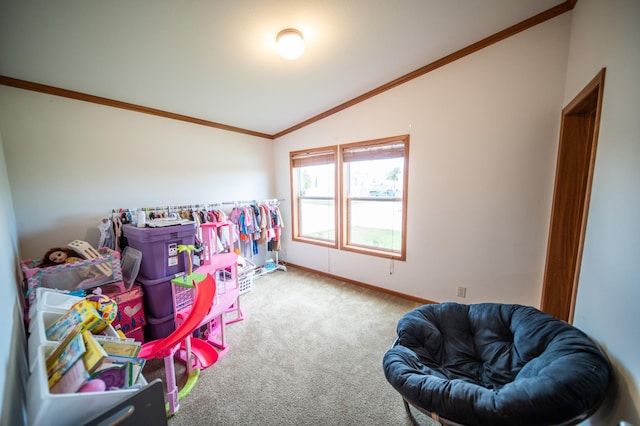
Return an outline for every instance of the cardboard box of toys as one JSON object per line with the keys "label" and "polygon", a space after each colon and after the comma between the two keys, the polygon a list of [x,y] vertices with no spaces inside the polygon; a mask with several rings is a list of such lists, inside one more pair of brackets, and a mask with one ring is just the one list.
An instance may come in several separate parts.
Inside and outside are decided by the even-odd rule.
{"label": "cardboard box of toys", "polygon": [[134,284],[127,290],[122,283],[116,283],[107,285],[101,287],[101,292],[115,301],[118,306],[118,311],[117,316],[111,325],[116,329],[122,331],[127,337],[135,337],[137,341],[141,333],[132,336],[131,333],[147,324],[143,300],[143,290],[139,284]]}

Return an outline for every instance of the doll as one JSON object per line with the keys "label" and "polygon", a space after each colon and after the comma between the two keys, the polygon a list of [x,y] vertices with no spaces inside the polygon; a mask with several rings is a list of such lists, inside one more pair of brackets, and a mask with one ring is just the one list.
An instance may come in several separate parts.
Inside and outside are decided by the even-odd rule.
{"label": "doll", "polygon": [[56,247],[48,250],[42,260],[40,267],[46,267],[58,265],[60,264],[78,262],[84,259],[79,258],[74,250],[64,247]]}

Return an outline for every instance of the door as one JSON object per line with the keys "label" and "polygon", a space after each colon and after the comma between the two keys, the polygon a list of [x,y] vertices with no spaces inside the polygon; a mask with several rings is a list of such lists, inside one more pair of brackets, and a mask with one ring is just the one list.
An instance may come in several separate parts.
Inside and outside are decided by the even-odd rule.
{"label": "door", "polygon": [[553,198],[541,303],[541,310],[570,323],[573,319],[577,289],[589,204],[599,125],[605,72],[603,68],[596,77],[563,109]]}

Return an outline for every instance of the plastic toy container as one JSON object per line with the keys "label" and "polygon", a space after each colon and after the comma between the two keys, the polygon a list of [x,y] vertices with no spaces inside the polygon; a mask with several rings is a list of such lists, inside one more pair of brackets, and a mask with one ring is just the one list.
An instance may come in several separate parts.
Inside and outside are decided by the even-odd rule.
{"label": "plastic toy container", "polygon": [[195,223],[152,228],[148,227],[142,228],[127,224],[122,227],[123,234],[127,239],[128,245],[142,252],[142,256],[139,273],[146,279],[153,280],[184,273],[188,269],[187,251],[178,252],[178,245],[193,245],[195,240]]}
{"label": "plastic toy container", "polygon": [[166,337],[170,334],[175,330],[175,325],[174,316],[172,312],[171,314],[163,318],[159,318],[147,317],[147,323],[144,328],[145,330],[144,337],[147,342],[158,339]]}
{"label": "plastic toy container", "polygon": [[120,262],[120,254],[116,251],[101,247],[98,251],[101,256],[94,259],[86,259],[76,262],[40,268],[41,260],[26,260],[20,262],[26,285],[28,305],[32,305],[36,297],[35,293],[36,289],[42,287],[67,291],[86,290],[101,285],[122,280],[122,274]]}
{"label": "plastic toy container", "polygon": [[[29,367],[31,372],[33,372],[40,349],[40,347],[48,345],[55,347],[58,343],[47,339],[45,330],[66,312],[55,312],[39,311],[36,315],[33,321],[33,325],[28,340]],[[118,335],[114,328],[110,324],[102,333],[110,336],[117,337]]]}
{"label": "plastic toy container", "polygon": [[121,257],[121,267],[123,279],[124,283],[130,288],[133,284],[138,275],[142,259],[142,252],[130,246],[124,247]]}
{"label": "plastic toy container", "polygon": [[[49,389],[45,363],[46,354],[51,352],[57,344],[48,343],[39,347],[34,368],[27,385],[27,424],[31,426],[42,425],[81,425],[98,413],[124,400],[138,391],[138,387],[100,392],[52,394]],[[141,374],[136,385],[143,386],[147,384],[145,379]]]}
{"label": "plastic toy container", "polygon": [[69,294],[52,289],[41,287],[36,289],[34,303],[34,304],[29,311],[29,330],[30,334],[34,330],[35,319],[38,313],[42,311],[58,313],[60,315],[64,314],[75,303],[83,299],[83,297]]}
{"label": "plastic toy container", "polygon": [[253,279],[255,275],[255,271],[256,265],[248,259],[240,258],[239,256],[238,269],[238,278],[239,294],[242,295],[252,290],[253,286]]}
{"label": "plastic toy container", "polygon": [[252,290],[253,287],[252,284],[255,273],[254,271],[250,271],[245,274],[241,276],[238,277],[239,294],[242,295]]}
{"label": "plastic toy container", "polygon": [[148,316],[159,318],[163,318],[169,315],[173,315],[173,297],[171,279],[174,277],[165,277],[157,279],[148,279],[139,275],[137,281],[141,286],[143,294],[144,308]]}
{"label": "plastic toy container", "polygon": [[35,316],[30,324],[32,329],[28,339],[28,344],[29,366],[31,373],[34,369],[40,348],[43,344],[49,344],[53,346],[57,346],[58,342],[47,340],[45,332],[46,328],[53,323],[65,313],[63,312],[55,312],[39,311]]}

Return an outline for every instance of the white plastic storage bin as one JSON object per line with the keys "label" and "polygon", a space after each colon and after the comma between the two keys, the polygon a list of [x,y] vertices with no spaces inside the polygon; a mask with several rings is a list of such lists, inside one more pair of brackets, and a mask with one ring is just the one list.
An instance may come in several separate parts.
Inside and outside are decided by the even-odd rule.
{"label": "white plastic storage bin", "polygon": [[37,354],[35,367],[29,379],[27,387],[27,425],[34,426],[46,425],[51,426],[71,426],[82,425],[98,413],[126,399],[148,383],[141,374],[136,387],[132,388],[99,392],[92,392],[57,394],[52,394],[49,390],[47,375],[45,365],[45,354],[55,349],[55,344],[48,343],[40,346]]}
{"label": "white plastic storage bin", "polygon": [[[60,342],[51,341],[46,338],[46,328],[52,324],[66,312],[66,310],[62,312],[55,312],[39,311],[32,323],[31,332],[28,339],[29,367],[31,373],[33,373],[34,367],[36,364],[40,346],[47,344],[55,346]],[[110,325],[101,333],[109,336],[118,337],[116,330]]]}
{"label": "white plastic storage bin", "polygon": [[29,313],[29,332],[32,332],[38,312],[57,312],[61,314],[66,313],[71,307],[74,304],[83,298],[79,296],[73,296],[53,289],[49,289],[41,287],[36,289],[36,295],[35,302],[31,307]]}
{"label": "white plastic storage bin", "polygon": [[242,295],[252,290],[252,284],[255,273],[256,265],[248,259],[243,258],[239,256],[238,261],[238,278],[239,294]]}
{"label": "white plastic storage bin", "polygon": [[242,295],[252,290],[252,284],[255,273],[253,270],[252,270],[238,277],[239,293],[239,295]]}

